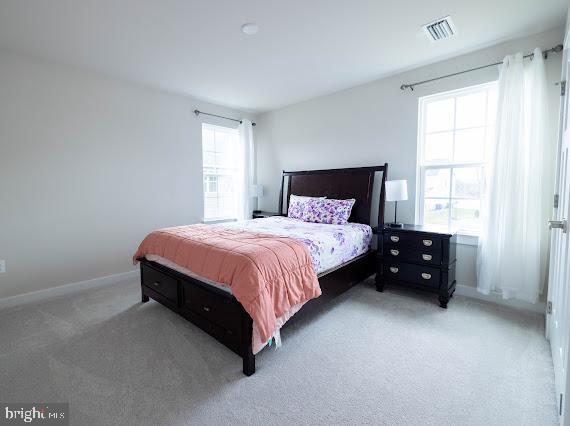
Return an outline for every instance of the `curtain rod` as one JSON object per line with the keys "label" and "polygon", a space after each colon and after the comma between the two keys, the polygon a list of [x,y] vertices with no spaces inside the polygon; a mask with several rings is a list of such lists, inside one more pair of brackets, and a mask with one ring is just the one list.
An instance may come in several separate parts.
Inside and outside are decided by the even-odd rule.
{"label": "curtain rod", "polygon": [[[197,109],[196,109],[193,111],[196,115],[197,116],[201,114],[215,117],[229,120],[233,121],[238,122],[241,124],[242,124],[242,120],[223,116],[209,113],[204,112]],[[252,126],[256,126],[256,123],[252,122]]]}
{"label": "curtain rod", "polygon": [[[503,63],[502,61],[493,63],[449,74],[413,83],[406,84],[402,84],[400,87],[401,91],[409,88],[412,92],[415,86],[431,82],[450,77],[486,68],[499,65]],[[557,53],[561,52],[563,49],[563,45],[559,44],[551,48],[543,51],[544,58],[547,59],[550,52]],[[525,58],[531,58],[535,55],[533,53],[522,56]]]}

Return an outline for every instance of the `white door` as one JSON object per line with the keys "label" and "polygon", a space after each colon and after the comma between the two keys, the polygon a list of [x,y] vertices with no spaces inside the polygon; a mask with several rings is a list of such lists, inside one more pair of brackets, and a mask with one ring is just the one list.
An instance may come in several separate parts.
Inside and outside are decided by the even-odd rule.
{"label": "white door", "polygon": [[[570,411],[567,400],[570,395],[569,355],[570,329],[570,229],[568,229],[568,220],[570,212],[570,109],[568,92],[562,99],[561,104],[560,129],[559,148],[557,166],[556,191],[558,195],[558,208],[554,209],[554,216],[551,222],[551,255],[548,292],[549,310],[547,317],[547,336],[550,341],[554,367],[556,394],[561,425],[570,426]],[[567,89],[570,84],[570,56],[568,50],[564,48],[562,80],[568,82]]]}

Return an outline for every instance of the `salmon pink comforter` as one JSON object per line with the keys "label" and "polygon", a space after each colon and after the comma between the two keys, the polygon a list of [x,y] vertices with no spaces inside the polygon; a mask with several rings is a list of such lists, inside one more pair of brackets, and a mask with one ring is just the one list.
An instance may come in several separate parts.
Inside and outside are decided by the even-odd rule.
{"label": "salmon pink comforter", "polygon": [[290,316],[304,303],[321,295],[321,291],[308,249],[304,243],[293,238],[256,233],[201,224],[161,229],[151,233],[143,240],[134,256],[134,260],[145,255],[156,255],[175,263],[199,276],[230,287],[233,294],[252,318],[258,330],[262,342],[267,342],[279,327],[279,319]]}

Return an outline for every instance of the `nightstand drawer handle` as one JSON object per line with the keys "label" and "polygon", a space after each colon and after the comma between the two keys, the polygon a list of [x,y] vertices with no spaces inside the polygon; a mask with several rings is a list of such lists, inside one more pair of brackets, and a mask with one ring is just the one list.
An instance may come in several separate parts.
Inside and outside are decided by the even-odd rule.
{"label": "nightstand drawer handle", "polygon": [[390,267],[390,272],[394,273],[398,273],[399,269],[396,267]]}
{"label": "nightstand drawer handle", "polygon": [[391,249],[390,252],[393,256],[398,256],[399,254],[399,250]]}
{"label": "nightstand drawer handle", "polygon": [[153,283],[155,287],[156,285],[157,287],[160,286],[160,282],[155,282]]}
{"label": "nightstand drawer handle", "polygon": [[433,242],[432,240],[426,239],[424,240],[423,241],[423,245],[428,247],[431,246],[432,246]]}
{"label": "nightstand drawer handle", "polygon": [[392,242],[399,242],[399,237],[394,235],[393,234],[390,238]]}
{"label": "nightstand drawer handle", "polygon": [[426,261],[431,261],[432,259],[432,255],[428,254],[422,254],[422,259]]}
{"label": "nightstand drawer handle", "polygon": [[427,273],[422,273],[421,275],[423,279],[427,280],[431,279],[432,275],[431,277],[431,274]]}

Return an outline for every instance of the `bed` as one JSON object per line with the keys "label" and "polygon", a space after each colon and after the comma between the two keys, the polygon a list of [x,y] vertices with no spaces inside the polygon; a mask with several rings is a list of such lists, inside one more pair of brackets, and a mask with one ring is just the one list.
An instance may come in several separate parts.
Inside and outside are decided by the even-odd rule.
{"label": "bed", "polygon": [[[254,232],[260,235],[270,234],[276,239],[281,235],[285,241],[296,240],[307,246],[320,291],[307,302],[301,303],[291,309],[291,316],[299,309],[304,313],[314,311],[375,272],[374,264],[375,252],[370,247],[373,199],[377,201],[377,220],[379,230],[383,226],[385,195],[385,186],[388,164],[380,166],[323,170],[283,172],[282,177],[278,211],[284,215],[280,216],[221,225],[202,225],[208,232],[231,237],[242,232]],[[257,325],[250,315],[236,297],[227,287],[184,268],[181,263],[171,261],[158,255],[147,254],[136,259],[140,262],[142,303],[147,302],[151,298],[176,312],[215,338],[243,358],[243,373],[248,376],[255,373],[255,355],[264,345],[259,342]],[[310,224],[285,217],[291,194],[302,196],[342,199],[355,198],[348,225]],[[289,315],[279,327],[288,325]]]}

